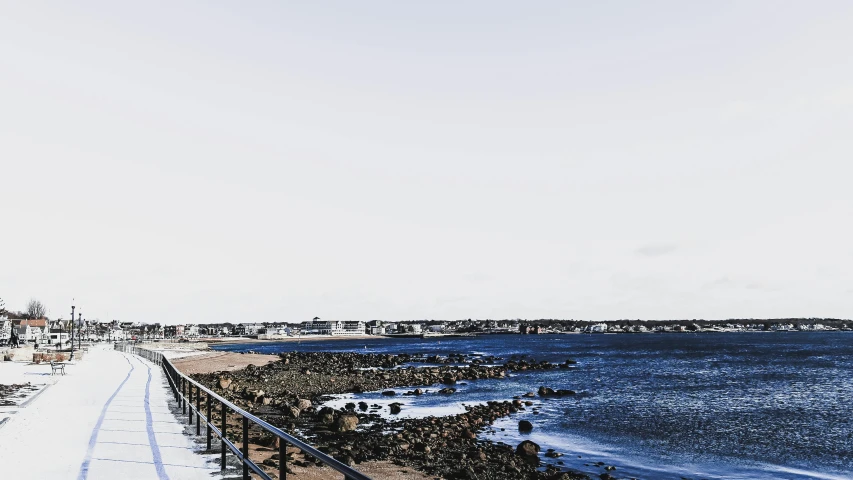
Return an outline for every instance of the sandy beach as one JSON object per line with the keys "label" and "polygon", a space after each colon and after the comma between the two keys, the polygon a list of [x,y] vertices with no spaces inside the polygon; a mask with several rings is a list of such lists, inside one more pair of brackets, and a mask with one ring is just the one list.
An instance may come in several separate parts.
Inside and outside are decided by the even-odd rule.
{"label": "sandy beach", "polygon": [[268,339],[264,339],[241,337],[220,337],[202,338],[198,341],[212,344],[221,344],[262,343],[295,342],[308,341],[330,341],[347,340],[395,338],[380,335],[305,335],[303,336],[282,336]]}
{"label": "sandy beach", "polygon": [[229,352],[207,352],[196,355],[192,355],[174,359],[172,361],[173,365],[182,372],[189,375],[218,372],[228,372],[243,369],[249,365],[262,366],[280,359],[277,355],[251,354],[245,354]]}

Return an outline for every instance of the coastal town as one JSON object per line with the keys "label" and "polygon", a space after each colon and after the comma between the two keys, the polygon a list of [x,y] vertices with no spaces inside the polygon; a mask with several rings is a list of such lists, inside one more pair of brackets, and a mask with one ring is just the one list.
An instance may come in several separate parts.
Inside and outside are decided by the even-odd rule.
{"label": "coastal town", "polygon": [[240,337],[262,340],[277,340],[295,337],[411,336],[420,337],[463,335],[512,334],[595,334],[751,332],[853,331],[853,320],[811,318],[807,319],[673,320],[662,321],[648,320],[587,321],[542,319],[536,320],[465,320],[443,321],[433,320],[411,321],[351,321],[314,319],[301,322],[190,323],[186,324],[171,324],[119,321],[77,320],[73,322],[61,319],[31,318],[25,314],[8,312],[0,317],[0,345],[10,345],[16,337],[18,344],[30,344],[47,347],[68,344],[73,339],[89,342],[139,340]]}

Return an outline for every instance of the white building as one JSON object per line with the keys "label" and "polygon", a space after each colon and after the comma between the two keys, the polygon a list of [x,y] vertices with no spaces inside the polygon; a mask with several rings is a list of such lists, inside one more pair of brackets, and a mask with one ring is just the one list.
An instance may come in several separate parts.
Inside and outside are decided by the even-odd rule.
{"label": "white building", "polygon": [[271,335],[292,335],[292,329],[287,326],[271,326],[266,328],[266,334]]}
{"label": "white building", "polygon": [[7,317],[3,316],[0,319],[0,344],[4,344],[9,342],[11,338],[12,327],[12,323]]}
{"label": "white building", "polygon": [[41,329],[38,327],[32,327],[27,324],[22,324],[17,327],[17,335],[20,343],[35,342],[41,340]]}
{"label": "white building", "polygon": [[335,336],[348,335],[365,335],[366,331],[365,322],[361,321],[314,321],[310,322],[306,322],[308,328],[307,329],[309,333],[315,333],[321,335],[331,335]]}
{"label": "white building", "polygon": [[185,329],[185,333],[184,331],[185,336],[190,337],[199,337],[199,329],[198,325],[188,325]]}
{"label": "white building", "polygon": [[608,331],[608,325],[605,323],[599,323],[597,324],[593,324],[586,327],[584,331],[587,333],[603,333]]}
{"label": "white building", "polygon": [[261,330],[265,328],[264,324],[258,323],[240,323],[235,328],[235,334],[242,336],[249,336],[258,335]]}
{"label": "white building", "polygon": [[54,331],[47,333],[42,336],[42,343],[46,343],[50,345],[64,344],[70,341],[70,333],[64,330],[62,331]]}

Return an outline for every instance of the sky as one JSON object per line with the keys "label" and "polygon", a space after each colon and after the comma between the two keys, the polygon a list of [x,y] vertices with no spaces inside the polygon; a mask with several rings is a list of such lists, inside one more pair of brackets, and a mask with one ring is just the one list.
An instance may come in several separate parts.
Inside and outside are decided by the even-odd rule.
{"label": "sky", "polygon": [[11,310],[24,309],[30,297],[44,301],[52,318],[68,317],[72,300],[87,319],[177,323],[359,319],[557,318],[601,320],[628,319],[853,317],[853,201],[849,190],[853,173],[853,3],[846,1],[679,1],[516,2],[492,1],[243,2],[2,2],[0,15],[0,296]]}

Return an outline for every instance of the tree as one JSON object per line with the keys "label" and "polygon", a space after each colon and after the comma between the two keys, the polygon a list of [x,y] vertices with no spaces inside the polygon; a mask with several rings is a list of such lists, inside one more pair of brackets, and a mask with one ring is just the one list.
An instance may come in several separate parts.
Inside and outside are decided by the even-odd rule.
{"label": "tree", "polygon": [[42,302],[36,299],[31,299],[27,306],[27,316],[31,319],[45,318],[47,312],[46,308]]}
{"label": "tree", "polygon": [[0,298],[0,315],[2,315],[6,312],[5,308],[5,304],[2,298]]}

